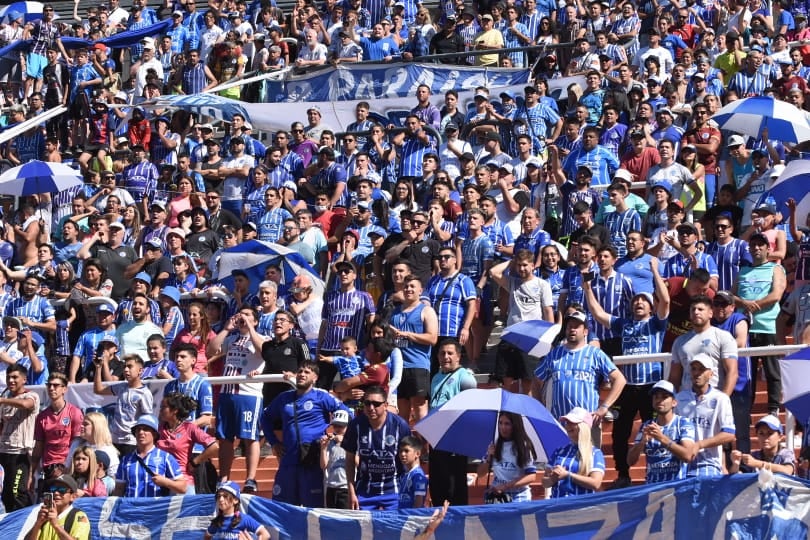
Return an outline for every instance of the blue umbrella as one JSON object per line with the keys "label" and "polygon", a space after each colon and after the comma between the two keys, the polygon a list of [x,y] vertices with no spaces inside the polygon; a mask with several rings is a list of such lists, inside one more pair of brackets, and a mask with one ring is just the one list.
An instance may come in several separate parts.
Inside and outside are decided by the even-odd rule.
{"label": "blue umbrella", "polygon": [[497,432],[498,416],[501,411],[522,415],[525,430],[534,446],[538,461],[546,463],[554,451],[570,443],[567,433],[552,415],[540,402],[528,395],[515,394],[502,389],[472,389],[461,392],[418,423],[413,428],[435,448],[468,456],[479,458],[485,455],[488,447],[495,439]]}
{"label": "blue umbrella", "polygon": [[317,273],[305,260],[300,254],[283,246],[269,242],[251,240],[223,251],[218,263],[219,267],[217,276],[221,283],[231,291],[234,285],[232,274],[234,270],[240,270],[245,272],[250,280],[252,292],[257,292],[259,282],[264,280],[265,269],[272,263],[277,264],[281,267],[282,275],[281,284],[288,286],[297,275],[304,274],[309,276],[313,284],[313,294],[321,296],[324,291],[324,284]]}
{"label": "blue umbrella", "polygon": [[779,360],[782,383],[783,400],[785,408],[793,414],[801,425],[807,425],[810,421],[810,386],[807,382],[810,377],[810,348],[805,348]]}
{"label": "blue umbrella", "polygon": [[551,349],[555,339],[559,334],[561,327],[559,324],[550,323],[542,320],[527,320],[509,326],[504,329],[502,334],[501,339],[513,345],[522,351],[532,356],[537,357],[545,356]]}
{"label": "blue umbrella", "polygon": [[170,107],[185,110],[201,116],[213,118],[222,121],[230,122],[235,114],[240,114],[249,122],[251,117],[239,101],[208,93],[188,95],[167,95],[152,99],[141,104],[145,109]]}
{"label": "blue umbrella", "polygon": [[[20,1],[11,4],[0,9],[0,19],[3,23],[7,23],[16,18],[23,16],[25,23],[43,18],[43,3],[34,1]],[[54,13],[54,19],[58,18],[58,14]]]}
{"label": "blue umbrella", "polygon": [[56,193],[83,184],[83,179],[78,171],[62,163],[55,163],[32,160],[22,165],[12,168],[0,175],[0,193],[10,195],[22,196],[43,193]]}
{"label": "blue umbrella", "polygon": [[738,100],[731,103],[722,108],[713,115],[712,119],[718,124],[719,128],[759,138],[763,130],[767,127],[769,139],[787,142],[797,143],[810,140],[810,124],[804,112],[789,103],[764,96],[756,96]]}
{"label": "blue umbrella", "polygon": [[810,214],[810,170],[810,160],[796,160],[789,162],[775,182],[762,197],[763,202],[772,198],[777,210],[787,215],[784,204],[791,198],[796,201],[796,214],[800,227],[803,223],[804,217]]}

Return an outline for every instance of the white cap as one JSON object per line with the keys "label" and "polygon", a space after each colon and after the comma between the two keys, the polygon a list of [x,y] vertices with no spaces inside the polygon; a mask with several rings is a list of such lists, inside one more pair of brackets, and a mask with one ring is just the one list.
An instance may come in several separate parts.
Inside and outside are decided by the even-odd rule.
{"label": "white cap", "polygon": [[698,362],[706,368],[714,370],[715,368],[715,363],[712,357],[705,353],[698,353],[690,359],[689,363]]}

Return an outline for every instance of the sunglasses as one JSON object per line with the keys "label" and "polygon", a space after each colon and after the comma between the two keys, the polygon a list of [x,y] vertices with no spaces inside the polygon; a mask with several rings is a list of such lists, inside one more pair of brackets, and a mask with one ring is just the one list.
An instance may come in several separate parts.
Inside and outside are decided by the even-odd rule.
{"label": "sunglasses", "polygon": [[54,388],[63,387],[64,385],[60,383],[48,383],[46,386],[49,388]]}
{"label": "sunglasses", "polygon": [[426,221],[416,220],[412,220],[412,224],[416,226],[423,226],[427,224],[427,222]]}
{"label": "sunglasses", "polygon": [[354,272],[355,271],[349,268],[343,268],[337,271],[340,274],[349,274]]}
{"label": "sunglasses", "polygon": [[291,130],[292,133],[302,133],[305,131],[301,129],[294,129],[296,130]]}
{"label": "sunglasses", "polygon": [[714,229],[720,230],[724,230],[729,228],[729,225],[728,225],[716,224],[718,225],[714,225]]}
{"label": "sunglasses", "polygon": [[364,400],[363,403],[366,407],[370,407],[377,408],[385,404],[387,402],[383,401]]}
{"label": "sunglasses", "polygon": [[234,238],[234,235],[232,234],[225,234],[224,237],[226,239],[230,239]]}
{"label": "sunglasses", "polygon": [[47,492],[50,493],[54,493],[65,494],[69,492],[70,491],[68,487],[59,485],[57,486],[52,486],[48,487]]}
{"label": "sunglasses", "polygon": [[445,255],[439,255],[438,259],[439,258],[441,260],[447,260],[455,258],[455,256],[453,255],[447,254]]}

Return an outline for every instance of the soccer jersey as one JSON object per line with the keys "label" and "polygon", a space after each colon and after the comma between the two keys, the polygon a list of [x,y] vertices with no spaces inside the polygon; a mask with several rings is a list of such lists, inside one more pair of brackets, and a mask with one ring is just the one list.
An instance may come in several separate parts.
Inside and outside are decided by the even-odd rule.
{"label": "soccer jersey", "polygon": [[[237,333],[227,337],[222,348],[226,353],[223,376],[230,376],[245,375],[254,371],[263,372],[265,363],[260,350],[256,350],[250,335],[244,335]],[[243,382],[238,384],[227,384],[222,386],[221,393],[246,395],[262,397],[263,382]]]}
{"label": "soccer jersey", "polygon": [[52,407],[48,407],[37,415],[34,432],[34,440],[43,442],[42,466],[46,467],[52,464],[63,464],[67,462],[71,441],[79,436],[83,419],[83,413],[75,406],[67,402],[59,411],[54,411]]}
{"label": "soccer jersey", "polygon": [[164,476],[170,479],[177,479],[183,477],[183,472],[177,460],[169,453],[154,446],[146,455],[141,458],[149,470],[145,468],[137,458],[135,452],[126,455],[122,459],[116,473],[116,481],[124,482],[126,486],[124,493],[124,497],[150,497],[154,498],[163,496],[167,494],[165,490],[155,484],[152,480],[152,474]]}
{"label": "soccer jersey", "polygon": [[[552,468],[559,465],[571,473],[580,474],[580,460],[578,454],[579,452],[578,445],[570,444],[555,451],[549,460],[548,467]],[[565,478],[559,481],[552,489],[552,498],[558,498],[592,493],[595,491],[575,483],[574,483],[569,475]],[[604,473],[606,465],[604,455],[601,450],[597,448],[593,448],[593,463],[590,472],[599,471]]]}
{"label": "soccer jersey", "polygon": [[425,293],[437,314],[439,326],[437,335],[444,336],[458,336],[462,326],[466,311],[468,301],[476,298],[475,285],[469,277],[457,271],[454,275],[445,277],[441,274],[434,275],[428,283]]}
{"label": "soccer jersey", "polygon": [[372,298],[366,291],[353,290],[344,292],[337,290],[329,293],[323,306],[322,319],[328,325],[319,349],[328,351],[340,349],[340,341],[347,336],[355,337],[359,344],[363,342],[363,331],[367,317],[376,313]]}
{"label": "soccer jersey", "polygon": [[242,532],[247,533],[249,537],[253,538],[253,535],[262,525],[256,521],[252,516],[240,512],[238,525],[233,526],[234,515],[230,516],[224,517],[222,524],[218,527],[211,525],[207,528],[206,532],[211,536],[212,540],[232,540],[240,538]]}
{"label": "soccer jersey", "polygon": [[599,389],[601,384],[616,367],[607,355],[598,348],[588,345],[573,350],[561,345],[551,350],[547,356],[543,358],[534,373],[537,378],[552,384],[552,395],[551,414],[558,419],[575,407],[581,407],[592,412],[597,409],[599,402]]}
{"label": "soccer jersey", "polygon": [[[519,464],[513,441],[504,441],[501,450],[501,460],[493,459],[492,466],[493,475],[492,486],[497,487],[523,477],[527,475],[536,473],[536,466],[531,462],[527,464]],[[506,490],[512,497],[513,502],[531,501],[531,488],[528,484],[520,488]]]}
{"label": "soccer jersey", "polygon": [[494,259],[494,247],[492,242],[486,234],[482,234],[476,238],[465,238],[461,246],[462,256],[462,263],[461,272],[471,278],[476,285],[483,273],[485,261]]}
{"label": "soccer jersey", "polygon": [[414,508],[415,497],[419,496],[426,497],[428,483],[428,479],[421,467],[417,464],[414,468],[401,476],[399,486],[399,509],[407,509]]}
{"label": "soccer jersey", "polygon": [[743,240],[732,238],[730,242],[721,245],[717,241],[710,243],[705,252],[715,260],[718,272],[718,290],[730,290],[740,270],[741,266],[753,264],[748,247],[748,243]]}
{"label": "soccer jersey", "polygon": [[[703,395],[698,398],[691,389],[679,392],[676,397],[677,403],[677,413],[691,420],[695,426],[696,441],[706,440],[722,432],[735,434],[735,426],[730,399],[726,394],[710,386],[709,390]],[[700,477],[721,476],[723,469],[723,455],[722,446],[716,446],[709,448],[704,448],[699,451],[697,457],[688,465],[687,476],[694,477]]]}
{"label": "soccer jersey", "polygon": [[[644,450],[647,464],[646,483],[660,483],[683,479],[687,472],[687,462],[683,461],[676,456],[659,441],[652,439],[645,444]],[[680,445],[683,441],[696,441],[695,424],[689,419],[675,414],[673,418],[667,425],[661,426],[661,432],[670,440]],[[644,428],[655,420],[650,420],[643,423],[635,440],[635,444],[640,444]]]}
{"label": "soccer jersey", "polygon": [[[667,319],[661,319],[656,315],[640,321],[628,318],[611,317],[610,326],[616,336],[622,338],[622,355],[644,355],[657,354],[662,352],[663,341],[667,326]],[[641,385],[652,384],[661,380],[663,376],[663,364],[659,362],[646,362],[637,364],[624,365],[620,368],[629,385]]]}
{"label": "soccer jersey", "polygon": [[359,458],[355,487],[357,495],[363,497],[396,494],[399,490],[399,478],[405,471],[398,457],[398,443],[404,437],[412,434],[407,422],[399,416],[388,412],[384,424],[378,429],[373,429],[367,416],[359,415],[350,423],[342,444],[346,452],[356,454]]}

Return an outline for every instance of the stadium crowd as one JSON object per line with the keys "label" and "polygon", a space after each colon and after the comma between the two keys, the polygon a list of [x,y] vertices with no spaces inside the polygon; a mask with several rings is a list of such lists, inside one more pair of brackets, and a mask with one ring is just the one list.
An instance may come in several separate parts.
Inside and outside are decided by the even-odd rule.
{"label": "stadium crowd", "polygon": [[[806,216],[796,216],[796,203],[766,197],[787,161],[803,158],[800,144],[721,131],[711,117],[722,105],[752,95],[769,95],[803,108],[808,89],[807,46],[787,47],[788,40],[806,38],[808,3],[778,0],[770,11],[757,0],[660,6],[654,2],[481,3],[443,2],[436,14],[412,1],[297,3],[290,14],[265,3],[224,0],[166,3],[155,10],[136,0],[128,11],[111,2],[87,7],[87,17],[71,25],[54,20],[50,5],[34,23],[13,12],[0,30],[5,43],[31,38],[29,49],[9,52],[1,67],[6,128],[63,103],[70,111],[9,140],[2,156],[14,165],[37,159],[73,164],[86,179],[81,187],[22,198],[3,223],[0,306],[4,315],[0,368],[5,374],[0,442],[4,505],[10,512],[50,493],[61,513],[42,510],[39,527],[82,527],[81,519],[66,521],[65,502],[77,496],[157,496],[217,491],[231,513],[241,493],[258,492],[256,473],[264,441],[280,460],[273,498],[307,506],[394,508],[442,502],[467,504],[467,457],[426,448],[409,427],[458,393],[470,389],[493,328],[534,319],[563,325],[552,352],[540,360],[503,341],[496,346],[493,380],[508,389],[536,395],[562,421],[572,442],[550,458],[543,481],[556,497],[600,490],[606,462],[600,449],[602,422],[612,421],[618,488],[630,485],[629,468],[645,453],[648,483],[761,468],[798,474],[793,454],[780,450],[781,380],[776,358],[742,358],[737,349],[793,341],[809,343],[810,247]],[[248,72],[362,60],[405,61],[431,54],[475,50],[493,53],[440,59],[448,63],[532,67],[534,78],[521,95],[479,87],[468,105],[449,89],[440,108],[432,104],[430,86],[420,85],[402,126],[390,125],[367,101],[356,104],[356,120],[340,132],[325,124],[317,105],[265,140],[239,113],[221,126],[182,110],[158,110],[138,104],[160,94],[201,92]],[[536,458],[518,417],[505,413],[479,473],[493,472],[490,501],[529,500]],[[292,249],[315,270],[292,277],[281,263],[267,265],[258,284],[243,269],[219,276],[224,251],[255,239]],[[98,38],[145,27],[171,18],[167,32],[123,49],[66,49],[61,36]],[[115,404],[103,411],[82,411],[64,399],[67,385],[92,381],[95,393],[113,395]],[[758,365],[767,379],[769,415],[756,423],[758,450],[748,437]],[[669,380],[660,361],[616,367],[612,357],[672,352]],[[261,82],[224,89],[222,95],[254,101],[266,98]],[[248,477],[241,489],[229,480],[238,438]],[[157,414],[145,379],[170,379]],[[570,48],[499,53],[499,48],[573,41]],[[549,80],[575,75],[560,101],[548,96]],[[209,375],[248,375],[244,382],[211,388]],[[294,385],[250,382],[258,374],[282,374]],[[47,403],[25,387],[47,384]],[[430,483],[418,465],[430,453]],[[645,424],[632,434],[636,414]]]}

